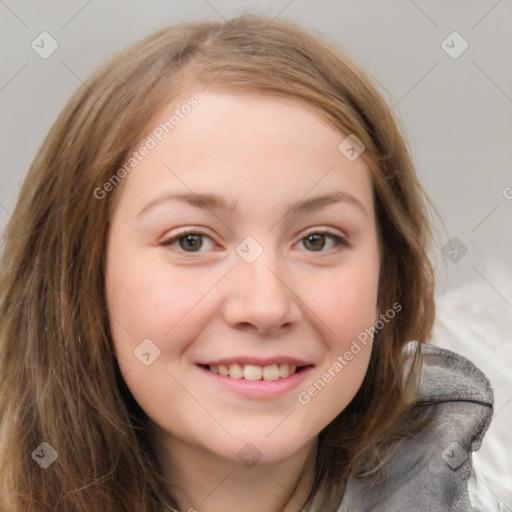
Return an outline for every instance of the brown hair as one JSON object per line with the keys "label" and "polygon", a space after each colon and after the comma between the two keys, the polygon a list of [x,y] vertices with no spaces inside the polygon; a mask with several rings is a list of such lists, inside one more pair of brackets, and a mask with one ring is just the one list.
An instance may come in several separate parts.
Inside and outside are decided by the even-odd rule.
{"label": "brown hair", "polygon": [[[256,16],[242,16],[225,23],[187,23],[159,31],[127,49],[100,68],[72,97],[46,138],[29,171],[4,236],[5,246],[2,257],[0,351],[0,507],[11,512],[90,510],[95,511],[157,511],[172,503],[147,439],[144,414],[127,389],[118,368],[109,329],[104,290],[104,264],[106,241],[116,190],[100,201],[93,191],[108,181],[120,168],[158,110],[194,85],[217,90],[247,91],[295,98],[314,110],[343,134],[354,134],[367,147],[362,155],[371,171],[383,248],[383,257],[378,300],[382,312],[397,302],[403,309],[375,335],[370,365],[361,388],[347,408],[320,433],[316,478],[311,497],[320,489],[342,489],[349,472],[364,466],[367,472],[380,474],[397,435],[414,429],[411,413],[416,378],[403,388],[404,362],[401,351],[408,340],[418,340],[411,377],[417,376],[418,346],[429,339],[434,317],[433,270],[427,256],[431,235],[424,196],[399,129],[388,105],[363,71],[330,43],[290,23]],[[46,470],[35,463],[31,454],[44,440],[58,452],[58,459]]]}

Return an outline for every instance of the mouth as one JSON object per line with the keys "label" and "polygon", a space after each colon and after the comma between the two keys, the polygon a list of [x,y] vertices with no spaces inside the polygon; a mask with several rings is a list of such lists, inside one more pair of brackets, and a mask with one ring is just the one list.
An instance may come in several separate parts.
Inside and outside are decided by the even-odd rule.
{"label": "mouth", "polygon": [[213,374],[236,380],[261,381],[276,381],[282,379],[286,379],[304,370],[311,365],[301,365],[285,362],[261,365],[249,363],[233,362],[235,363],[215,364],[199,364],[199,366]]}
{"label": "mouth", "polygon": [[201,371],[209,380],[213,386],[219,386],[230,393],[234,393],[247,399],[264,400],[275,400],[286,396],[303,383],[315,368],[314,364],[294,358],[286,357],[261,358],[249,357],[234,357],[212,361],[204,361],[195,363]]}

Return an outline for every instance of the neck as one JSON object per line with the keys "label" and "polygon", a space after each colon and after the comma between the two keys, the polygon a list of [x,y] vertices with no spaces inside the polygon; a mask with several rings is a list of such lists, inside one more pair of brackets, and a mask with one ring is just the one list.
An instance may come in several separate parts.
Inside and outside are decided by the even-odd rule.
{"label": "neck", "polygon": [[166,478],[170,483],[167,491],[178,503],[180,512],[224,512],[228,510],[242,510],[246,512],[299,512],[303,510],[313,484],[315,473],[315,462],[317,446],[316,440],[312,440],[286,459],[271,463],[257,464],[249,468],[238,461],[227,460],[193,446],[179,442],[166,433],[153,431],[151,437],[154,451]]}

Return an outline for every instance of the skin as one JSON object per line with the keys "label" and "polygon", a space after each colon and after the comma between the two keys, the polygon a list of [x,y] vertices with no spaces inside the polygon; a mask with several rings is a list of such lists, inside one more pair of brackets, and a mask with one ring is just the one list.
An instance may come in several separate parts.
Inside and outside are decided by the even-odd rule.
{"label": "skin", "polygon": [[[363,330],[373,325],[378,316],[377,295],[380,264],[378,233],[369,171],[361,156],[351,163],[337,148],[346,135],[332,128],[305,105],[294,100],[245,93],[199,92],[193,94],[199,104],[131,172],[119,188],[107,246],[106,289],[114,345],[121,371],[132,394],[149,417],[150,438],[164,474],[172,483],[168,488],[183,511],[213,512],[230,510],[288,512],[301,510],[312,484],[317,435],[347,406],[361,385],[369,361],[371,341],[306,404],[298,402],[298,394],[306,390],[326,372]],[[260,357],[291,356],[312,364],[304,382],[282,396],[269,398],[246,398],[224,388],[195,363],[242,355]],[[146,206],[167,193],[214,193],[239,204],[236,212],[201,209],[183,201],[169,200]],[[287,203],[331,193],[337,189],[359,200],[364,211],[346,200],[301,213],[291,212]],[[190,233],[205,233],[199,252],[186,252],[175,237],[172,244],[162,245],[183,229]],[[248,264],[235,250],[247,236],[253,237],[264,252]],[[160,350],[159,356],[146,367],[133,353],[145,338]],[[155,126],[167,119],[188,94],[155,116]],[[244,447],[260,460],[249,468],[237,454]],[[310,239],[306,236],[328,230],[347,242],[339,246],[331,237]]]}

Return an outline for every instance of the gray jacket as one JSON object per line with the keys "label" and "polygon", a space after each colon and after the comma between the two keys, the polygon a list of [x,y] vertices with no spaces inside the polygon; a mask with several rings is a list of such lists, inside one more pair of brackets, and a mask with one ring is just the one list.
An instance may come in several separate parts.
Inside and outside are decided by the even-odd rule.
{"label": "gray jacket", "polygon": [[362,478],[349,477],[345,494],[337,512],[360,512],[368,510],[383,512],[472,512],[468,491],[468,479],[472,473],[471,456],[479,447],[492,418],[493,406],[493,393],[487,378],[472,362],[453,352],[431,345],[423,345],[422,350],[422,374],[418,401],[428,404],[436,404],[435,413],[427,426],[411,439],[405,441],[387,468],[386,481],[380,490],[369,491]]}

